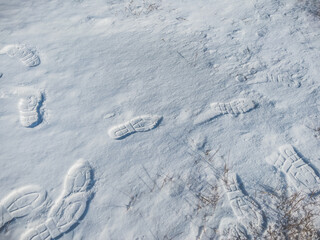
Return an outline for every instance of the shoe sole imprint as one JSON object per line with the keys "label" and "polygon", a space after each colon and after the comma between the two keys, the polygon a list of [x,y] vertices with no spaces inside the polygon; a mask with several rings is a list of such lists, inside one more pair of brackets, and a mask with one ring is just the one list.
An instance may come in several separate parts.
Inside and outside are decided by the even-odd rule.
{"label": "shoe sole imprint", "polygon": [[34,210],[39,207],[45,202],[46,198],[46,192],[39,187],[34,185],[30,185],[14,190],[0,202],[0,228],[2,228],[5,224],[13,219],[25,216],[29,214]]}
{"label": "shoe sole imprint", "polygon": [[30,67],[34,67],[39,65],[40,63],[40,59],[38,55],[34,52],[25,46],[16,44],[17,45],[8,45],[3,48],[0,52],[0,54],[4,54],[5,53],[10,57],[15,57],[19,59],[25,66]]}
{"label": "shoe sole imprint", "polygon": [[48,240],[58,238],[76,224],[77,224],[79,220],[84,214],[87,208],[87,203],[92,193],[88,191],[91,186],[92,179],[91,168],[88,162],[81,159],[74,165],[70,169],[65,179],[62,194],[55,202],[49,211],[47,220],[42,224],[28,231],[22,235],[21,240]]}
{"label": "shoe sole imprint", "polygon": [[301,84],[300,82],[295,80],[287,73],[288,74],[283,74],[275,75],[271,74],[267,75],[266,81],[268,82],[279,83],[284,84],[282,85],[287,85],[289,87],[294,87],[298,88],[302,85]]}
{"label": "shoe sole imprint", "polygon": [[300,157],[298,155],[292,146],[288,144],[282,145],[279,149],[278,153],[275,153],[266,158],[266,161],[274,166],[278,169],[283,172],[288,176],[288,180],[292,183],[297,190],[309,193],[316,189],[319,190],[320,182],[319,178],[315,172],[312,167],[311,167]]}
{"label": "shoe sole imprint", "polygon": [[221,114],[230,114],[236,116],[240,114],[245,113],[253,109],[256,105],[252,100],[246,99],[238,99],[233,101],[232,101],[229,103],[213,103],[210,105],[212,109],[213,109],[220,113]]}
{"label": "shoe sole imprint", "polygon": [[163,117],[148,115],[144,115],[132,119],[129,121],[123,124],[118,125],[113,127],[109,130],[109,136],[112,138],[117,139],[121,139],[126,137],[136,132],[145,132],[157,127],[162,118]]}
{"label": "shoe sole imprint", "polygon": [[207,122],[221,115],[228,114],[230,114],[234,116],[248,112],[256,107],[256,103],[254,101],[247,99],[237,99],[228,103],[221,103],[217,102],[213,103],[210,104],[210,109],[203,113],[198,116],[194,123],[197,124]]}
{"label": "shoe sole imprint", "polygon": [[73,226],[78,223],[79,219],[83,216],[87,207],[87,202],[90,196],[90,193],[76,193],[72,195],[60,200],[54,205],[55,211],[50,211],[49,217],[47,219],[44,223],[34,228],[29,230],[22,235],[21,240],[48,240],[55,239],[61,236],[66,232]]}
{"label": "shoe sole imprint", "polygon": [[43,96],[41,93],[38,95],[30,95],[26,97],[22,98],[20,98],[18,106],[19,112],[19,116],[21,125],[28,128],[32,128],[38,125],[42,122],[42,118],[39,110],[42,104],[43,100]]}
{"label": "shoe sole imprint", "polygon": [[262,233],[264,220],[263,213],[255,201],[244,194],[240,187],[237,179],[237,175],[233,173],[228,173],[228,182],[223,184],[227,195],[230,202],[231,207],[233,211],[240,223],[244,225],[248,230],[252,228],[252,226]]}

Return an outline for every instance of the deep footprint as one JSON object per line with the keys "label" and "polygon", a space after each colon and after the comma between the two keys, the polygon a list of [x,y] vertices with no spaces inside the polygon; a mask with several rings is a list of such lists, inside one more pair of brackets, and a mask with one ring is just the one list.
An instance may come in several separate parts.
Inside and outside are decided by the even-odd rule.
{"label": "deep footprint", "polygon": [[8,222],[15,218],[23,217],[29,214],[44,203],[46,198],[46,192],[39,187],[30,185],[31,186],[26,186],[18,189],[11,192],[8,196],[1,200],[0,205],[0,229]]}
{"label": "deep footprint", "polygon": [[20,122],[22,126],[30,128],[34,127],[38,125],[42,122],[42,117],[40,113],[40,108],[42,104],[44,98],[42,94],[40,93],[36,95],[31,95],[21,98],[20,98],[18,106],[19,112]]}
{"label": "deep footprint", "polygon": [[25,46],[16,44],[17,45],[8,45],[3,48],[0,50],[0,54],[6,54],[10,57],[14,57],[19,59],[25,66],[30,67],[34,67],[39,65],[40,63],[40,59],[38,55],[34,52]]}
{"label": "deep footprint", "polygon": [[154,128],[158,125],[162,118],[163,117],[147,115],[143,115],[135,118],[123,124],[118,125],[113,127],[109,130],[109,136],[112,138],[117,139],[121,139],[126,137],[133,133],[138,132],[145,132],[150,130]]}
{"label": "deep footprint", "polygon": [[310,193],[315,190],[319,191],[320,182],[319,178],[315,172],[302,158],[298,156],[296,152],[292,146],[287,144],[280,147],[278,152],[273,154],[266,158],[266,161],[274,166],[281,171],[285,173],[288,178],[289,182],[299,191]]}
{"label": "deep footprint", "polygon": [[61,236],[71,228],[78,223],[79,219],[84,215],[91,193],[89,190],[92,184],[92,169],[88,162],[80,159],[74,166],[70,168],[64,182],[63,190],[59,198],[55,201],[48,214],[47,220],[42,224],[28,231],[22,235],[21,240],[47,240],[59,238]]}

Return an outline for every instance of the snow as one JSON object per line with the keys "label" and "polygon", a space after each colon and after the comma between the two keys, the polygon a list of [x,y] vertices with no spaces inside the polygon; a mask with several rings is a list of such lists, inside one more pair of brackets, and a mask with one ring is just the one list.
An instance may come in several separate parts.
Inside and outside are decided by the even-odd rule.
{"label": "snow", "polygon": [[[320,151],[319,133],[313,130],[319,128],[319,79],[320,21],[303,2],[294,0],[214,1],[120,0],[26,1],[2,1],[0,3],[0,50],[0,160],[1,166],[0,183],[0,200],[24,186],[35,185],[47,190],[47,204],[36,212],[15,219],[0,230],[0,239],[14,240],[47,221],[48,213],[61,194],[68,171],[81,158],[89,162],[93,172],[92,198],[87,202],[86,210],[77,223],[58,238],[63,240],[100,239],[207,239],[220,237],[219,224],[225,225],[238,220],[223,189],[221,178],[225,164],[238,175],[246,195],[254,198],[264,185],[275,188],[284,184],[294,191],[290,178],[264,160],[286,143],[292,145],[304,162],[310,163],[316,174],[320,169],[319,157]],[[134,133],[118,140],[111,138],[108,133],[113,127],[128,123],[140,116],[157,116],[163,118],[158,125],[147,131]],[[256,103],[254,108],[240,114],[221,114],[195,125],[198,118],[212,112],[211,104],[237,102],[240,98]],[[31,126],[21,124],[21,112],[18,105],[22,98],[41,93],[43,98],[38,113],[39,120]],[[220,196],[216,206],[201,205],[199,194]],[[27,55],[10,56],[5,52],[10,44],[26,49]],[[41,62],[35,66],[25,65],[26,60],[38,58]],[[257,197],[260,211],[266,210],[265,203]],[[213,192],[211,186],[217,184],[218,192]]]}

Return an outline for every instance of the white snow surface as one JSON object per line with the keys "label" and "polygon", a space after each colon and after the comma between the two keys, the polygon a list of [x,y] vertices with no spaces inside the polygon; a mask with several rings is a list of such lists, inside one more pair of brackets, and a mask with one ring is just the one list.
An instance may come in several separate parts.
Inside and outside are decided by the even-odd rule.
{"label": "white snow surface", "polygon": [[[223,236],[218,226],[229,218],[237,219],[220,182],[225,163],[239,177],[244,194],[254,198],[257,191],[262,191],[264,186],[275,188],[283,185],[294,192],[294,187],[287,176],[264,160],[286,143],[292,145],[299,155],[317,174],[320,169],[320,135],[313,129],[320,128],[320,78],[320,20],[303,1],[293,0],[207,1],[180,0],[176,1],[162,0],[46,0],[42,1],[0,0],[0,49],[13,44],[28,49],[28,56],[41,59],[38,66],[26,66],[18,58],[8,56],[3,50],[0,55],[0,135],[0,202],[13,191],[25,186],[36,185],[48,192],[45,206],[25,216],[16,218],[0,229],[0,240],[18,240],[25,232],[46,222],[50,209],[61,194],[68,171],[80,159],[87,160],[92,168],[91,198],[87,201],[86,210],[76,224],[57,238],[64,240],[153,239],[217,239]],[[147,131],[131,134],[121,139],[113,139],[107,134],[110,128],[126,123],[140,116],[158,116],[162,118],[158,125]],[[198,124],[194,123],[198,116],[210,111],[210,103],[231,103],[238,99],[248,99],[256,104],[254,108],[240,114],[223,114]],[[18,103],[22,96],[40,94],[43,99],[38,104],[39,123],[31,127],[21,126]],[[216,208],[205,206],[199,207],[199,194],[207,194],[212,184],[219,184],[219,200]],[[260,210],[265,211],[265,202],[256,197]]]}

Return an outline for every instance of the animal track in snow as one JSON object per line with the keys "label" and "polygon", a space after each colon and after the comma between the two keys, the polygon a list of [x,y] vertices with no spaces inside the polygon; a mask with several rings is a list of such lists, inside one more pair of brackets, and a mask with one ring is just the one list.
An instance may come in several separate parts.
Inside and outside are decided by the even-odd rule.
{"label": "animal track in snow", "polygon": [[283,172],[288,176],[290,183],[292,183],[297,190],[305,192],[310,192],[315,189],[319,189],[320,184],[320,180],[313,169],[300,157],[299,157],[294,149],[291,145],[287,144],[286,145],[282,145],[279,149],[278,153],[275,153],[266,158],[267,162]]}
{"label": "animal track in snow", "polygon": [[34,67],[39,65],[40,63],[40,59],[38,55],[35,52],[28,48],[24,45],[14,44],[16,45],[8,45],[3,48],[0,50],[0,54],[6,54],[10,57],[15,57],[19,59],[25,66],[30,67]]}
{"label": "animal track in snow", "polygon": [[84,214],[87,207],[87,203],[91,194],[89,190],[92,184],[92,169],[88,162],[80,159],[75,165],[71,167],[65,179],[62,193],[51,208],[48,214],[47,220],[42,224],[31,229],[22,235],[21,240],[45,240],[56,239],[75,225]]}
{"label": "animal track in snow", "polygon": [[39,207],[43,204],[46,198],[46,192],[42,190],[37,186],[30,185],[18,189],[13,191],[6,197],[0,201],[0,229],[8,222],[15,218],[21,217],[25,216],[29,214],[34,210]]}
{"label": "animal track in snow", "polygon": [[158,125],[162,118],[163,117],[148,115],[144,115],[135,118],[123,124],[112,127],[109,131],[109,136],[112,138],[116,139],[120,139],[124,138],[133,133],[138,132],[145,132],[150,130],[154,128]]}
{"label": "animal track in snow", "polygon": [[237,179],[237,175],[229,172],[226,180],[224,183],[224,188],[230,202],[231,207],[239,222],[245,226],[249,230],[253,228],[262,233],[264,220],[263,213],[255,201],[244,194],[240,187]]}
{"label": "animal track in snow", "polygon": [[44,99],[42,93],[38,93],[40,94],[34,94],[26,96],[27,97],[20,98],[18,106],[19,112],[20,122],[22,126],[32,128],[36,126],[42,122],[42,116],[40,113],[40,108]]}
{"label": "animal track in snow", "polygon": [[236,116],[240,114],[248,112],[256,107],[256,103],[251,100],[247,99],[237,99],[228,103],[221,103],[217,102],[210,104],[210,109],[207,111],[203,113],[199,114],[194,123],[197,124],[203,123],[211,120],[214,118],[224,114],[230,114],[234,116]]}

